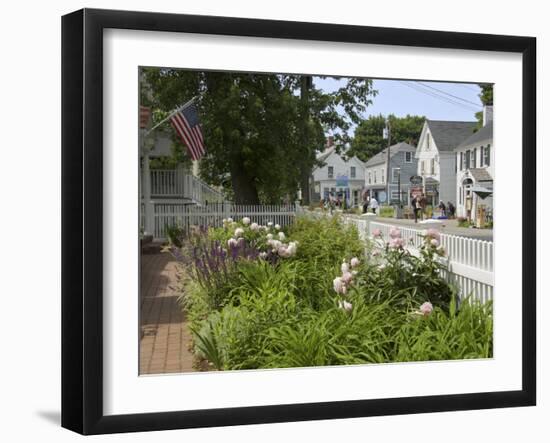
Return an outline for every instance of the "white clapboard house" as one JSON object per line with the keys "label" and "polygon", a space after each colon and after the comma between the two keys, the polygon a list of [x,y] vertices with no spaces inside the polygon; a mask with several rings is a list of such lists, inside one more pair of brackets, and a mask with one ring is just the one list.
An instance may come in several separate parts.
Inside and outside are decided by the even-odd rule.
{"label": "white clapboard house", "polygon": [[349,158],[345,156],[345,152],[339,154],[336,149],[333,139],[329,137],[324,150],[317,155],[317,160],[320,165],[314,168],[312,175],[312,202],[328,201],[330,197],[338,198],[342,201],[345,199],[348,205],[352,207],[358,207],[362,205],[362,193],[365,182],[365,165],[361,160],[354,156]]}
{"label": "white clapboard house", "polygon": [[180,167],[173,169],[151,169],[150,164],[152,159],[162,157],[168,157],[172,155],[172,134],[167,131],[157,130],[145,137],[146,129],[142,127],[140,145],[140,179],[141,211],[140,215],[141,229],[144,233],[153,234],[155,238],[160,237],[159,233],[164,232],[165,226],[159,226],[159,216],[168,210],[175,213],[185,213],[187,207],[205,207],[224,203],[224,198],[222,193],[205,183],[197,176],[198,168],[198,162],[194,162],[191,168]]}
{"label": "white clapboard house", "polygon": [[421,133],[416,151],[417,165],[417,174],[423,178],[423,186],[429,204],[437,206],[440,200],[446,203],[451,202],[456,205],[456,173],[455,150],[461,143],[474,133],[476,122],[472,121],[446,121],[426,120]]}
{"label": "white clapboard house", "polygon": [[477,222],[478,218],[492,220],[494,163],[493,124],[493,111],[492,106],[486,106],[483,111],[483,126],[464,140],[455,150],[457,168],[456,181],[456,200],[457,216],[467,218],[473,222]]}

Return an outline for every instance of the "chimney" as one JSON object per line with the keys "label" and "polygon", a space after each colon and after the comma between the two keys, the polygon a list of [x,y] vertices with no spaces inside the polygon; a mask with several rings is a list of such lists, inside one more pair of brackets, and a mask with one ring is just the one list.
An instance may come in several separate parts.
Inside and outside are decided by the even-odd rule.
{"label": "chimney", "polygon": [[334,135],[333,137],[332,135],[327,137],[325,149],[327,150],[334,146]]}
{"label": "chimney", "polygon": [[489,123],[492,123],[493,119],[493,106],[491,105],[485,105],[483,108],[483,126],[485,126]]}

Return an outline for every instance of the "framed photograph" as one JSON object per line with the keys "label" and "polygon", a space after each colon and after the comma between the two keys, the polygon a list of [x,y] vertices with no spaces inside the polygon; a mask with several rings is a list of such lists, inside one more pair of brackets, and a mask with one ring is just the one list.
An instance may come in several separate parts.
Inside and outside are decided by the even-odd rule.
{"label": "framed photograph", "polygon": [[62,17],[62,426],[83,434],[94,434],[524,406],[536,404],[536,175],[536,38],[234,18],[84,9]]}

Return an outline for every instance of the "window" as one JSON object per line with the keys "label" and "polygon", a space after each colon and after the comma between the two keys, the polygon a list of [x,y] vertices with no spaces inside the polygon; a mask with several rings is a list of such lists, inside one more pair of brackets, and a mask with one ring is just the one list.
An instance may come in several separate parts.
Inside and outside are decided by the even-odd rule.
{"label": "window", "polygon": [[459,169],[462,171],[463,170],[464,154],[463,152],[460,152],[459,161]]}
{"label": "window", "polygon": [[459,187],[459,203],[462,204],[463,202],[463,192],[462,187]]}
{"label": "window", "polygon": [[391,201],[399,201],[400,197],[399,195],[399,191],[397,190],[392,190],[391,193]]}
{"label": "window", "polygon": [[490,166],[490,151],[491,145],[487,145],[484,150],[484,162],[485,166]]}
{"label": "window", "polygon": [[328,178],[333,178],[334,176],[334,167],[332,166],[328,166]]}
{"label": "window", "polygon": [[352,167],[354,166],[350,167],[350,178],[356,178],[356,167]]}
{"label": "window", "polygon": [[408,163],[412,163],[412,152],[407,152],[403,153],[405,154],[405,162]]}
{"label": "window", "polygon": [[421,167],[421,175],[424,175],[425,173],[425,162],[423,159],[420,163]]}
{"label": "window", "polygon": [[428,132],[426,135],[426,150],[430,150],[430,136]]}
{"label": "window", "polygon": [[465,169],[469,169],[470,167],[470,161],[471,151],[469,150],[467,150],[465,154]]}
{"label": "window", "polygon": [[392,181],[397,183],[399,180],[399,176],[400,168],[392,168]]}
{"label": "window", "polygon": [[431,175],[434,175],[435,173],[435,160],[433,157],[430,162],[430,170]]}
{"label": "window", "polygon": [[381,183],[384,183],[385,181],[385,170],[383,169],[381,169]]}
{"label": "window", "polygon": [[472,168],[476,168],[477,166],[477,148],[474,148],[473,152],[472,163]]}
{"label": "window", "polygon": [[368,172],[368,183],[370,184],[372,183],[371,178],[371,172]]}
{"label": "window", "polygon": [[374,182],[376,185],[377,181],[377,172],[375,169],[374,174]]}

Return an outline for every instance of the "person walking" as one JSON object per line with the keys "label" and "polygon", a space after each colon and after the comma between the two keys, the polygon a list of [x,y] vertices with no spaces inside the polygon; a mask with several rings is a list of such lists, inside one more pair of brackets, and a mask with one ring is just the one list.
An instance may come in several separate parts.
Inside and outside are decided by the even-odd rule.
{"label": "person walking", "polygon": [[370,208],[372,209],[372,213],[376,215],[379,205],[375,197],[373,196],[370,200]]}
{"label": "person walking", "polygon": [[455,213],[456,209],[452,202],[448,201],[447,204],[448,211],[449,217],[450,218],[454,218]]}
{"label": "person walking", "polygon": [[418,221],[418,215],[420,208],[419,200],[419,196],[416,194],[415,194],[411,201],[411,204],[413,211],[415,223],[419,222]]}
{"label": "person walking", "polygon": [[443,201],[441,199],[438,207],[441,212],[441,216],[446,217],[447,213],[447,209]]}

